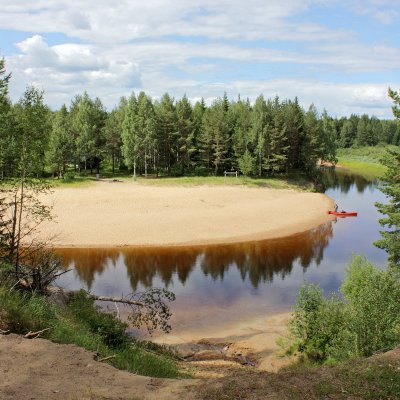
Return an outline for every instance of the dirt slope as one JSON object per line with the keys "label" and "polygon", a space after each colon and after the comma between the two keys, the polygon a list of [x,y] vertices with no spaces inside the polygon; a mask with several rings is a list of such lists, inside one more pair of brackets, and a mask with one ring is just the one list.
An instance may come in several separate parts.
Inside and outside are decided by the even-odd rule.
{"label": "dirt slope", "polygon": [[179,393],[185,390],[185,381],[179,380],[157,379],[139,376],[113,368],[109,365],[94,361],[93,354],[74,345],[60,345],[41,339],[28,340],[16,335],[0,336],[0,400],[43,400],[58,399],[62,400],[107,399],[117,400],[153,399],[166,400],[179,398]]}

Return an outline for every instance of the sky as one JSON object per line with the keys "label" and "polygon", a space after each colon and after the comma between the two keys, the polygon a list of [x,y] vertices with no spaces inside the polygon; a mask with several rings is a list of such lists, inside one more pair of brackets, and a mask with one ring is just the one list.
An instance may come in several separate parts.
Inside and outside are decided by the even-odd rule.
{"label": "sky", "polygon": [[10,97],[17,102],[29,84],[44,89],[46,103],[55,110],[65,103],[69,105],[73,97],[86,91],[93,97],[99,97],[109,111],[118,104],[120,97],[144,91],[156,100],[166,92],[178,99],[185,95],[193,102],[203,97],[208,104],[226,92],[229,99],[249,98],[252,103],[260,93],[269,99],[278,96],[282,99],[297,97],[305,109],[313,103],[321,113],[325,108],[329,114],[336,117],[367,113],[382,118],[392,118],[391,107],[392,103],[387,94],[387,88],[400,89],[400,0],[140,0],[13,0],[0,0],[0,56],[5,58],[7,71],[12,73],[10,84]]}

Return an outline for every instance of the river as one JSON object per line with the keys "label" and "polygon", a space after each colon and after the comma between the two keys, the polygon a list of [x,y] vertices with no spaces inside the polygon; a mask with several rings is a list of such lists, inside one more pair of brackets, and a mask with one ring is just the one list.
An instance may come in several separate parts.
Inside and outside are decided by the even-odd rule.
{"label": "river", "polygon": [[237,321],[244,317],[248,318],[288,311],[294,303],[299,288],[305,280],[319,284],[327,294],[338,290],[343,279],[346,267],[353,254],[362,254],[379,266],[384,266],[387,257],[385,252],[375,247],[372,243],[379,238],[379,215],[373,203],[386,200],[375,183],[343,171],[326,170],[325,174],[328,182],[326,194],[335,200],[339,208],[360,213],[357,218],[340,218],[307,232],[280,239],[230,245],[163,248],[141,248],[61,249],[57,250],[72,271],[59,278],[58,285],[72,289],[85,288],[97,294],[112,296],[120,296],[154,287],[167,288],[175,293],[176,301],[171,303],[173,332],[185,332]]}

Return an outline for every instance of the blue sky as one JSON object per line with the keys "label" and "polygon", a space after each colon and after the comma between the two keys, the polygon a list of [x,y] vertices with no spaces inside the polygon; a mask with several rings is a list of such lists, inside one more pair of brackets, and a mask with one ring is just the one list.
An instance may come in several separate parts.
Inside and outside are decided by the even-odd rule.
{"label": "blue sky", "polygon": [[18,0],[2,4],[0,14],[0,55],[5,58],[7,70],[12,72],[10,94],[14,102],[21,96],[27,85],[33,84],[44,90],[47,103],[55,110],[86,90],[92,96],[98,96],[109,109],[117,105],[120,97],[143,90],[157,100],[165,91],[179,99],[185,94],[193,101],[203,97],[209,102],[226,92],[230,98],[247,97],[253,102],[260,93],[266,97],[297,98],[306,109],[313,102],[321,113],[324,108],[333,116],[367,113],[383,118],[391,118],[391,102],[387,97],[387,88],[400,89],[400,0],[278,0],[196,0],[176,0],[172,2],[161,0],[135,1],[84,0],[38,0],[33,3],[26,0]]}

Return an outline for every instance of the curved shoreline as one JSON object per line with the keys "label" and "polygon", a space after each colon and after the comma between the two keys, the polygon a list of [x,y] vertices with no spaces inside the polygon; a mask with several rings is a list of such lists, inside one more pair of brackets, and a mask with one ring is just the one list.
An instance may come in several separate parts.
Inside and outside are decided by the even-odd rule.
{"label": "curved shoreline", "polygon": [[233,186],[223,187],[198,186],[194,187],[168,186],[145,186],[131,182],[112,184],[105,182],[97,182],[94,186],[78,188],[57,188],[53,194],[42,199],[53,204],[53,213],[57,222],[49,222],[41,227],[41,235],[43,239],[50,238],[52,246],[60,248],[113,247],[191,247],[230,244],[286,237],[312,229],[333,218],[326,213],[333,208],[334,201],[324,194],[301,192],[285,189],[250,188]]}

